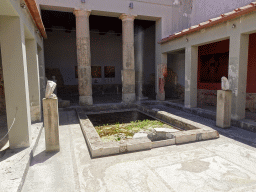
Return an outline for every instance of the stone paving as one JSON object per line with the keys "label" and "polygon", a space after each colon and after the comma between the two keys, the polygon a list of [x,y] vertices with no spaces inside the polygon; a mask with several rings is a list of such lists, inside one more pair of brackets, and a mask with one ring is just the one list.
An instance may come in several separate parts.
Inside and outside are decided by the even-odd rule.
{"label": "stone paving", "polygon": [[152,106],[152,107],[171,112],[209,126],[220,131],[220,138],[206,141],[156,148],[150,150],[92,159],[90,155],[77,118],[75,111],[60,111],[60,145],[61,151],[58,153],[45,154],[44,132],[42,133],[37,150],[36,150],[22,191],[27,192],[54,191],[69,192],[74,191],[103,192],[107,191],[143,192],[150,191],[155,192],[159,191],[163,192],[167,191],[174,192],[209,192],[213,191],[248,192],[256,192],[256,134],[248,131],[233,127],[229,129],[222,130],[214,126],[214,121],[162,106]]}

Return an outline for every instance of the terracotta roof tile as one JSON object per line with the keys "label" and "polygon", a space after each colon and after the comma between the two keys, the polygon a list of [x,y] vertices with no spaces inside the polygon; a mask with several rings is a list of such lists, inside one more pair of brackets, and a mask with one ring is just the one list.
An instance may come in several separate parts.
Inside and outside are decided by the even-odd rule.
{"label": "terracotta roof tile", "polygon": [[24,0],[34,21],[42,36],[42,37],[47,38],[47,35],[42,21],[40,13],[36,4],[35,0]]}
{"label": "terracotta roof tile", "polygon": [[222,14],[218,17],[210,19],[207,21],[203,22],[198,25],[191,26],[190,28],[182,30],[183,31],[178,32],[167,37],[162,39],[159,43],[162,44],[172,40],[183,36],[191,33],[199,31],[202,29],[210,27],[224,22],[241,16],[252,12],[255,11],[256,11],[256,2],[253,2],[243,7],[238,8],[230,12],[223,14]]}

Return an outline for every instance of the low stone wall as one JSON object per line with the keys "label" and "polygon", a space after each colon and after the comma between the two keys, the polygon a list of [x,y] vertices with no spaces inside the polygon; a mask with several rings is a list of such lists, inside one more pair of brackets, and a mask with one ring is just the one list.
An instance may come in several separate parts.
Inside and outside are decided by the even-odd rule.
{"label": "low stone wall", "polygon": [[[197,92],[198,105],[205,105],[216,106],[217,102],[217,90],[210,90],[202,89],[198,89]],[[256,93],[247,93],[246,96],[246,109],[252,112],[255,112],[256,110]]]}
{"label": "low stone wall", "polygon": [[197,91],[197,95],[198,105],[200,106],[205,105],[216,106],[217,102],[217,90],[210,90],[202,89],[198,89]]}
{"label": "low stone wall", "polygon": [[256,93],[247,93],[246,96],[246,109],[247,109],[252,112],[256,112]]}
{"label": "low stone wall", "polygon": [[6,109],[5,102],[4,87],[3,75],[3,71],[1,67],[0,68],[0,115],[5,113]]}

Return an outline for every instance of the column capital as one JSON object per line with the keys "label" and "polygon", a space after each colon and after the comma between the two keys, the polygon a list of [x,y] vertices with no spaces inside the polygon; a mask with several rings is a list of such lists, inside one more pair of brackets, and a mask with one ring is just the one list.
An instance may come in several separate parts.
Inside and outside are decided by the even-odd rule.
{"label": "column capital", "polygon": [[137,15],[123,14],[119,17],[122,21],[131,20],[133,21]]}
{"label": "column capital", "polygon": [[83,16],[89,17],[91,12],[91,10],[81,9],[74,9],[73,13],[76,17]]}

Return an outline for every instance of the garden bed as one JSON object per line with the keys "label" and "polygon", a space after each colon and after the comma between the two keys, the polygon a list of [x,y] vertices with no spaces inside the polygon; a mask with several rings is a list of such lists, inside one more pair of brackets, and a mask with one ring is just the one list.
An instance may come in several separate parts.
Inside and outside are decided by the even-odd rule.
{"label": "garden bed", "polygon": [[96,130],[103,142],[117,141],[129,139],[132,139],[135,133],[145,133],[149,134],[152,133],[154,128],[162,128],[175,129],[174,127],[165,123],[164,123],[138,111],[126,111],[124,112],[107,113],[101,114],[97,114],[87,115],[90,120],[94,126]]}

